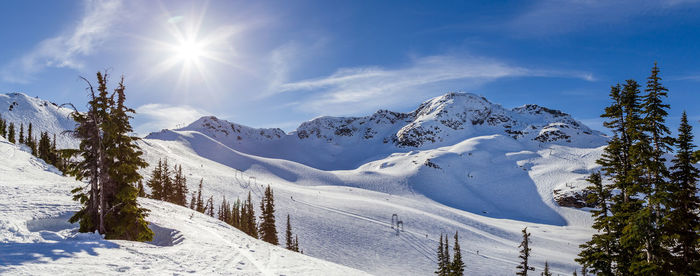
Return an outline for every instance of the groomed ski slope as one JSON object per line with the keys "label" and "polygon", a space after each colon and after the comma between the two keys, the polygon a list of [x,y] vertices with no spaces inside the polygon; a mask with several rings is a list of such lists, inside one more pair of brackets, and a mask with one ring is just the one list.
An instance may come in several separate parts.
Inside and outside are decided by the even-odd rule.
{"label": "groomed ski slope", "polygon": [[172,204],[146,199],[139,199],[142,206],[151,210],[148,220],[156,235],[154,242],[146,243],[102,239],[98,234],[77,233],[77,226],[69,224],[66,220],[80,207],[71,199],[70,190],[81,184],[71,178],[59,176],[53,168],[0,137],[0,275],[106,275],[110,274],[143,275],[189,274],[202,275],[364,275],[364,272],[289,251],[251,238],[239,231],[215,219]]}
{"label": "groomed ski slope", "polygon": [[[284,229],[286,213],[291,215],[294,232],[299,234],[300,245],[305,254],[352,267],[377,275],[430,275],[435,269],[435,252],[441,232],[447,234],[452,244],[454,232],[458,231],[468,274],[475,275],[512,275],[515,271],[522,228],[527,226],[532,235],[532,261],[540,273],[546,260],[556,273],[569,274],[578,267],[574,260],[579,250],[578,245],[589,239],[592,233],[590,214],[583,210],[560,207],[552,200],[552,189],[560,187],[585,185],[584,179],[602,148],[581,149],[555,145],[525,152],[519,145],[503,143],[511,138],[496,135],[472,138],[454,146],[397,154],[364,165],[354,170],[324,171],[286,160],[260,157],[241,153],[196,131],[164,131],[155,139],[145,139],[139,142],[149,163],[156,164],[158,159],[167,157],[170,164],[181,164],[187,176],[189,189],[194,191],[200,179],[204,179],[204,196],[213,195],[217,205],[224,195],[228,200],[245,197],[250,190],[257,207],[264,185],[270,185],[275,193],[278,229]],[[443,167],[452,166],[468,170],[438,170],[422,165],[427,157]],[[398,233],[390,227],[392,214],[397,214],[404,224],[404,231]],[[476,180],[473,185],[464,185],[462,179],[470,170]],[[454,200],[466,204],[454,208],[436,201]]]}

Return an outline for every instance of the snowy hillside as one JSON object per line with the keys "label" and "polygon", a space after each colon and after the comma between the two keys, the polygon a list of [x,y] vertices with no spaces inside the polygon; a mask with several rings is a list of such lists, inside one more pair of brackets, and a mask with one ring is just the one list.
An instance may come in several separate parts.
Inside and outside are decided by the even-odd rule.
{"label": "snowy hillside", "polygon": [[57,135],[57,147],[62,148],[74,148],[78,145],[77,141],[68,135],[61,134],[64,131],[73,129],[75,125],[74,121],[68,117],[73,110],[68,107],[62,107],[55,103],[38,98],[34,98],[22,93],[10,93],[6,94],[0,94],[0,116],[7,121],[16,125],[18,132],[20,124],[24,124],[26,134],[28,124],[32,122],[34,135],[38,137],[42,131]]}
{"label": "snowy hillside", "polygon": [[[452,93],[426,101],[411,113],[379,111],[370,116],[349,118],[321,117],[305,123],[290,134],[278,129],[256,129],[210,117],[203,117],[185,128],[154,133],[138,142],[150,167],[140,171],[146,176],[159,159],[167,158],[170,164],[182,164],[190,191],[196,190],[199,180],[204,178],[204,197],[213,196],[217,205],[223,199],[243,198],[252,191],[254,204],[259,203],[263,184],[274,189],[278,218],[291,214],[293,225],[305,254],[374,274],[406,274],[429,275],[435,270],[435,252],[440,234],[452,234],[458,230],[468,273],[479,275],[512,275],[517,261],[517,246],[521,239],[520,230],[526,226],[533,234],[533,261],[539,272],[546,261],[559,273],[568,274],[577,267],[574,261],[579,245],[592,235],[590,214],[586,210],[561,206],[556,202],[570,202],[587,184],[583,179],[593,169],[607,138],[561,112],[533,105],[508,110],[476,95]],[[192,221],[166,218],[154,211],[150,217],[159,226],[183,232],[178,227]],[[168,213],[190,211],[156,201],[142,200],[146,207],[155,210],[165,205]],[[66,196],[63,206],[46,215],[31,213],[36,217],[58,216],[76,204]],[[397,214],[404,224],[404,232],[391,229],[392,214]],[[226,227],[215,221],[195,214],[192,219]],[[19,223],[8,235],[12,236],[24,226]],[[277,229],[284,229],[284,221],[279,219]],[[61,188],[56,193],[68,193]]]}
{"label": "snowy hillside", "polygon": [[114,240],[105,240],[96,234],[77,233],[77,225],[70,225],[67,220],[79,207],[77,203],[71,200],[70,190],[82,184],[70,178],[58,175],[54,169],[0,137],[0,230],[0,274],[45,275],[71,275],[127,273],[131,275],[176,274],[194,273],[199,274],[292,275],[363,275],[363,272],[338,265],[286,250],[249,237],[245,234],[215,219],[179,206],[154,200],[140,199],[141,204],[151,210],[148,219],[155,234],[154,242],[144,243]]}

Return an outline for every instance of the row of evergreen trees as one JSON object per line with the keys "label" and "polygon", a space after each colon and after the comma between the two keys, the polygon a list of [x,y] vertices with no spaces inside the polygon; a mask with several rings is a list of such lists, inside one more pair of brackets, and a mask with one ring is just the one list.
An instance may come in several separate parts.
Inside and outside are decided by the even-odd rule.
{"label": "row of evergreen trees", "polygon": [[56,136],[54,133],[52,141],[48,132],[41,132],[38,139],[34,136],[32,123],[28,123],[27,133],[25,137],[24,130],[24,124],[20,123],[19,133],[16,133],[15,128],[15,124],[12,122],[8,122],[1,117],[0,118],[0,135],[12,143],[16,143],[25,145],[30,148],[31,154],[43,160],[48,164],[53,165],[61,171],[65,172],[65,166],[66,160],[61,155],[59,151],[56,147]]}
{"label": "row of evergreen trees", "polygon": [[138,138],[130,136],[132,129],[129,121],[134,110],[125,105],[125,89],[123,77],[111,94],[107,87],[108,77],[106,73],[98,72],[96,89],[85,77],[89,99],[87,112],[78,112],[75,106],[71,116],[76,123],[76,127],[72,134],[80,140],[79,148],[69,152],[79,156],[67,165],[67,172],[80,180],[86,181],[87,185],[73,189],[74,199],[82,203],[82,208],[69,219],[71,223],[80,222],[79,232],[92,232],[97,231],[108,239],[121,239],[139,241],[150,241],[154,237],[145,219],[148,210],[140,207],[137,202],[138,192],[136,185],[142,179],[137,170],[147,165],[141,157],[142,153],[135,142]]}
{"label": "row of evergreen trees", "polygon": [[[159,160],[158,163],[152,172],[150,180],[146,183],[152,192],[148,197],[155,199],[169,202],[183,206],[187,206],[187,193],[188,195],[187,180],[182,171],[182,166],[175,165],[172,171],[169,167],[167,159],[165,161]],[[139,187],[140,191],[144,191],[142,187]],[[145,195],[145,191],[140,193]]]}
{"label": "row of evergreen trees", "polygon": [[[697,184],[700,173],[694,166],[692,129],[684,112],[681,119],[678,138],[672,138],[665,121],[670,106],[664,102],[668,91],[661,83],[660,70],[655,63],[643,94],[636,80],[628,80],[622,85],[613,86],[610,93],[611,105],[606,108],[602,117],[607,119],[604,125],[612,131],[613,135],[601,158],[596,162],[602,167],[601,172],[594,172],[587,179],[591,183],[589,200],[598,207],[591,213],[595,219],[593,226],[598,231],[589,242],[583,244],[577,261],[599,275],[700,275],[700,199],[697,195]],[[671,161],[671,167],[667,168],[665,155],[672,153],[675,147],[675,156]]]}
{"label": "row of evergreen trees", "polygon": [[[218,208],[217,215],[218,219],[238,229],[250,236],[267,242],[275,245],[279,245],[278,232],[276,228],[276,222],[273,190],[268,185],[265,189],[260,205],[261,214],[258,223],[258,218],[256,218],[255,209],[250,191],[245,202],[238,199],[233,202],[227,201],[224,195],[221,203]],[[201,180],[197,192],[193,193],[190,201],[189,208],[204,214],[214,217],[213,196],[204,202],[202,196],[202,192],[203,180]],[[304,253],[299,247],[298,236],[293,235],[291,225],[290,216],[287,214],[287,220],[285,236],[286,240],[285,248],[297,252]],[[177,172],[181,175],[181,166]],[[167,163],[163,166],[167,167]]]}
{"label": "row of evergreen trees", "polygon": [[443,236],[441,233],[439,244],[437,251],[438,269],[434,273],[440,276],[459,276],[464,275],[465,265],[463,261],[462,262],[461,250],[459,242],[458,232],[456,232],[454,236],[455,240],[453,250],[454,250],[454,254],[452,261],[450,260],[449,243],[447,235],[444,236],[444,243],[443,240]]}

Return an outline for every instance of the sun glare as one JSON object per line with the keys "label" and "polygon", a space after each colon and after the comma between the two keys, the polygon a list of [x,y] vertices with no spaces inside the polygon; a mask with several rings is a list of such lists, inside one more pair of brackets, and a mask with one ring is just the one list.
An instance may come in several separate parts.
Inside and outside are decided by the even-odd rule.
{"label": "sun glare", "polygon": [[194,41],[185,41],[176,47],[176,54],[178,58],[184,62],[197,62],[202,55],[203,55],[204,49]]}

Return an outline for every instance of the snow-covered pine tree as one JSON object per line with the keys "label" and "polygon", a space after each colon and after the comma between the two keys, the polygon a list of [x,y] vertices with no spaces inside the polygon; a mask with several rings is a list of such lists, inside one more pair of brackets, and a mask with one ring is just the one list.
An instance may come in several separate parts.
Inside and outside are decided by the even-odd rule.
{"label": "snow-covered pine tree", "polygon": [[32,155],[37,156],[37,147],[36,143],[35,138],[33,135],[33,126],[31,122],[30,122],[28,126],[26,142],[26,145],[30,147]]}
{"label": "snow-covered pine tree", "polygon": [[245,227],[244,232],[251,236],[255,238],[259,238],[258,228],[257,225],[256,218],[254,210],[254,204],[253,206],[250,190],[247,199],[245,203]]}
{"label": "snow-covered pine tree", "polygon": [[[141,241],[152,240],[153,234],[144,218],[148,210],[139,207],[136,199],[138,193],[134,185],[140,178],[137,169],[146,165],[141,158],[141,153],[134,142],[137,138],[127,135],[132,131],[129,121],[132,110],[124,106],[125,97],[123,79],[112,95],[108,96],[106,84],[107,76],[98,71],[97,75],[99,92],[96,96],[94,88],[87,79],[83,78],[87,83],[90,98],[88,111],[83,113],[76,110],[71,114],[76,124],[76,128],[72,133],[81,140],[80,147],[76,152],[82,157],[68,167],[68,173],[80,180],[88,179],[88,187],[79,187],[73,190],[75,200],[83,204],[83,208],[71,216],[70,223],[80,222],[80,232],[92,232],[97,230],[108,239],[123,239]],[[116,104],[113,98],[116,94],[118,98]]]}
{"label": "snow-covered pine tree", "polygon": [[670,189],[671,195],[668,205],[671,209],[666,218],[668,236],[664,237],[673,255],[670,261],[671,267],[668,271],[680,275],[700,275],[700,218],[697,211],[700,207],[700,199],[697,195],[698,191],[697,185],[700,178],[700,171],[695,167],[691,156],[694,148],[692,129],[688,122],[686,113],[683,111],[676,141],[677,150],[671,168],[672,172],[670,177],[671,181]]}
{"label": "snow-covered pine tree", "polygon": [[196,200],[195,210],[201,213],[203,213],[205,212],[205,208],[202,196],[203,182],[203,178],[201,178],[199,183],[198,188]]}
{"label": "snow-covered pine tree", "polygon": [[214,217],[215,213],[214,214],[214,209],[213,196],[210,196],[206,203],[206,214],[211,217]]}
{"label": "snow-covered pine tree", "polygon": [[462,259],[461,250],[459,242],[458,232],[456,232],[454,238],[454,248],[453,246],[454,256],[452,262],[450,266],[450,275],[459,276],[460,276],[464,275],[465,265]]}
{"label": "snow-covered pine tree", "polygon": [[437,251],[437,260],[438,268],[434,273],[437,275],[442,276],[446,276],[447,274],[447,270],[445,260],[445,254],[444,249],[443,236],[441,232],[438,248]]}
{"label": "snow-covered pine tree", "polygon": [[8,141],[12,143],[16,143],[15,136],[15,128],[14,123],[11,122],[9,125],[8,130],[8,138],[7,136]]}
{"label": "snow-covered pine tree", "polygon": [[175,176],[173,181],[173,185],[175,189],[175,194],[173,203],[183,206],[187,206],[187,197],[188,191],[186,182],[186,178],[182,172],[182,165],[176,166],[175,167]]}
{"label": "snow-covered pine tree", "polygon": [[293,245],[293,251],[298,252],[302,254],[303,254],[303,250],[300,249],[299,244],[298,235],[295,234]]}
{"label": "snow-covered pine tree", "polygon": [[285,243],[285,248],[289,250],[294,250],[294,243],[292,235],[292,229],[290,220],[290,216],[291,215],[287,214],[287,219],[285,235],[285,239],[286,245]]}
{"label": "snow-covered pine tree", "polygon": [[526,276],[529,271],[534,271],[536,268],[529,266],[529,258],[531,249],[529,245],[530,241],[530,233],[527,233],[527,226],[522,231],[523,236],[523,240],[519,246],[521,248],[519,257],[521,261],[517,267],[518,271],[517,270],[516,275]]}
{"label": "snow-covered pine tree", "polygon": [[133,132],[129,121],[135,111],[124,104],[126,99],[125,92],[124,80],[123,76],[114,92],[117,98],[116,102],[111,101],[108,124],[105,124],[106,141],[106,158],[109,164],[108,170],[111,186],[111,192],[108,196],[107,207],[105,211],[106,231],[105,238],[110,239],[121,239],[139,241],[149,241],[153,239],[154,234],[150,229],[145,218],[150,210],[140,207],[137,201],[138,191],[135,186],[143,178],[138,172],[138,168],[143,168],[148,165],[141,157],[143,153],[135,142],[140,138],[128,135]]}
{"label": "snow-covered pine tree", "polygon": [[24,133],[24,127],[23,123],[20,123],[19,138],[18,142],[20,143],[18,144],[25,144]]}
{"label": "snow-covered pine tree", "polygon": [[231,220],[233,222],[230,224],[238,229],[241,229],[241,203],[239,198],[237,198],[232,207],[231,212],[232,217]]}
{"label": "snow-covered pine tree", "polygon": [[545,261],[545,266],[543,272],[542,271],[541,276],[552,276],[552,274],[549,269],[548,261]]}
{"label": "snow-covered pine tree", "polygon": [[175,191],[167,158],[163,162],[163,166],[161,174],[162,192],[162,200],[169,202],[174,203]]}
{"label": "snow-covered pine tree", "polygon": [[158,163],[155,167],[152,172],[149,180],[146,184],[151,190],[150,198],[158,200],[163,200],[163,186],[162,179],[163,165],[162,160],[159,159]]}
{"label": "snow-covered pine tree", "polygon": [[269,184],[264,191],[264,195],[261,201],[260,205],[261,213],[260,217],[259,234],[262,240],[275,245],[279,244],[276,227],[275,217],[274,212],[275,211],[274,204],[274,196]]}

